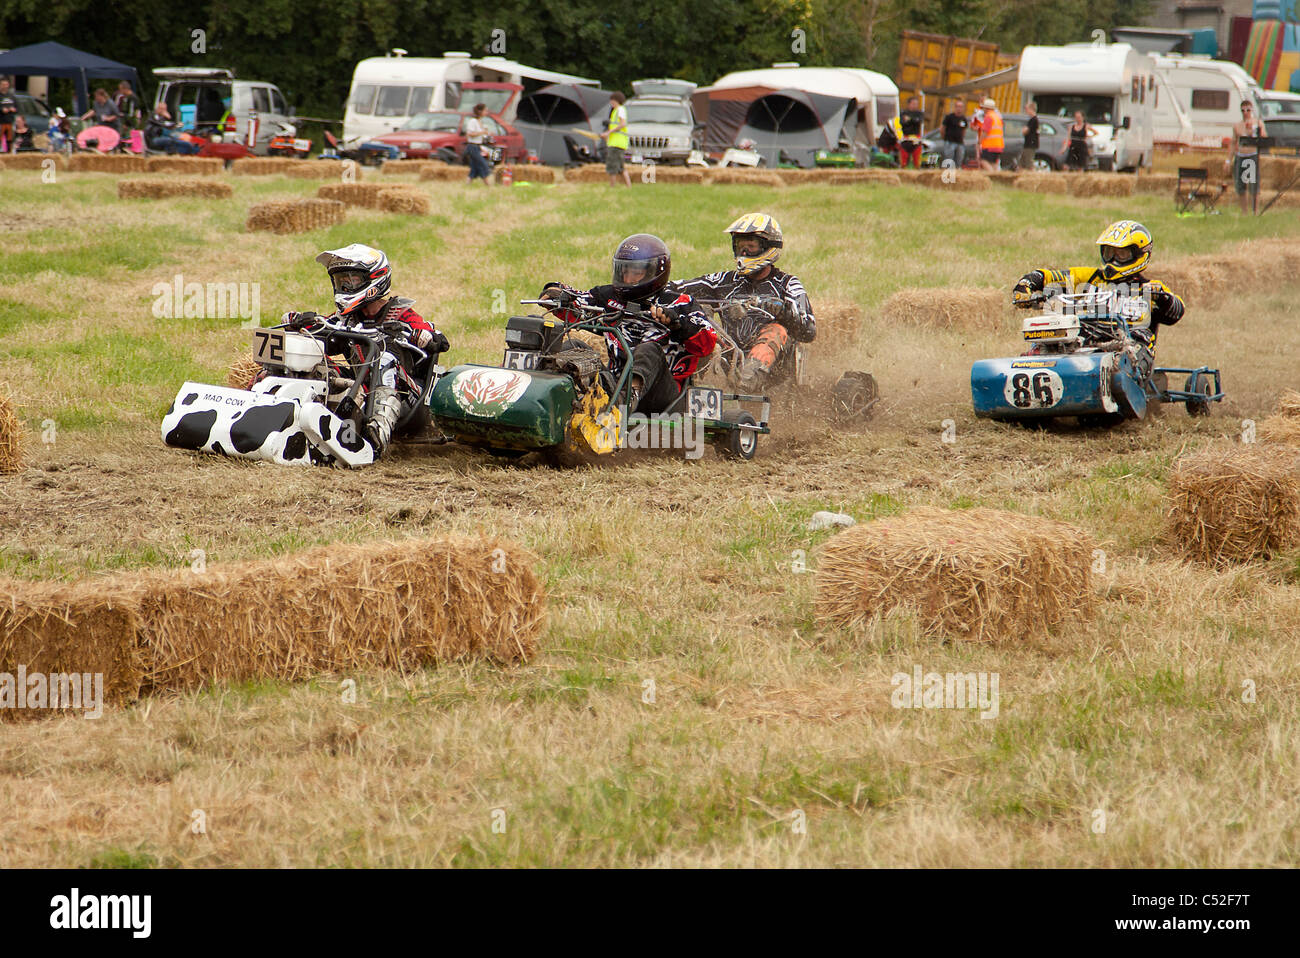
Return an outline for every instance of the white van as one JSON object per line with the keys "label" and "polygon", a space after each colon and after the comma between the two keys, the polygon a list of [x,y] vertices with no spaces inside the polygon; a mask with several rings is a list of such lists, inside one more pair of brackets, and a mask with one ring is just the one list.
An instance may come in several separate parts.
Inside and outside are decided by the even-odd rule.
{"label": "white van", "polygon": [[1035,100],[1039,115],[1069,121],[1075,111],[1082,111],[1088,124],[1096,131],[1089,145],[1101,170],[1135,170],[1140,167],[1150,168],[1153,157],[1153,110],[1156,79],[1153,57],[1125,44],[1073,44],[1059,47],[1025,46],[1019,66],[1018,84],[1026,101]]}
{"label": "white van", "polygon": [[[1155,54],[1154,59],[1158,73],[1164,80],[1168,91],[1191,126],[1190,135],[1173,141],[1196,147],[1221,147],[1233,137],[1233,125],[1241,120],[1240,103],[1250,101],[1258,108],[1262,92],[1256,80],[1238,64],[1227,61],[1214,60],[1205,55],[1177,54]],[[1157,140],[1171,142],[1166,127]]]}
{"label": "white van", "polygon": [[[368,58],[357,62],[344,115],[343,141],[371,138],[399,130],[416,114],[436,110],[461,110],[469,108],[470,102],[463,102],[461,87],[463,83],[479,81],[522,84],[526,92],[541,84],[554,83],[597,84],[593,80],[531,67],[497,56],[473,58],[466,52],[447,52],[440,58],[408,57],[401,50],[392,55]],[[513,120],[512,114],[504,118],[507,123]]]}

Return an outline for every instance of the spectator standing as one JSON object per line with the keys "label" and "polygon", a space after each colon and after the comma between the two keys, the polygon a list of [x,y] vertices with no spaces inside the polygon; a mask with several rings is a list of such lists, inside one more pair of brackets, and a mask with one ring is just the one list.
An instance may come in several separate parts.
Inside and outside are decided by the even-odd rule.
{"label": "spectator standing", "polygon": [[141,117],[140,102],[134,94],[128,81],[121,81],[113,101],[118,114],[122,119],[123,131],[139,128]]}
{"label": "spectator standing", "polygon": [[979,153],[980,167],[983,171],[991,173],[999,170],[1004,144],[1003,120],[994,100],[986,97],[982,102],[981,108],[973,119],[973,124],[978,132],[979,140]]}
{"label": "spectator standing", "polygon": [[1249,212],[1250,196],[1258,194],[1260,179],[1260,160],[1257,146],[1245,146],[1240,142],[1242,137],[1262,137],[1267,135],[1264,123],[1256,114],[1254,105],[1248,101],[1243,101],[1240,106],[1242,120],[1234,124],[1233,151],[1230,159],[1235,187],[1243,214]]}
{"label": "spectator standing", "polygon": [[10,90],[10,85],[7,79],[0,78],[0,152],[13,152],[14,121],[18,114],[17,100]]}
{"label": "spectator standing", "polygon": [[1089,129],[1082,111],[1075,111],[1072,125],[1068,129],[1068,136],[1060,155],[1064,157],[1067,170],[1082,171],[1086,169],[1089,155],[1088,135]]}
{"label": "spectator standing", "polygon": [[489,185],[491,167],[483,152],[488,139],[487,129],[482,119],[486,111],[486,104],[480,102],[474,106],[472,115],[465,120],[464,131],[466,138],[465,157],[469,165],[469,182],[471,186],[476,178],[481,178],[485,187]]}
{"label": "spectator standing", "polygon": [[628,114],[625,106],[626,98],[622,92],[614,91],[610,98],[610,111],[605,131],[606,145],[606,156],[605,165],[611,186],[617,186],[620,173],[625,185],[630,187],[630,174],[625,165],[625,154],[630,142],[628,134]]}
{"label": "spectator standing", "polygon": [[919,169],[921,164],[924,115],[920,108],[920,102],[916,95],[908,98],[899,119],[901,135],[899,145],[899,166],[904,169],[911,165]]}
{"label": "spectator standing", "polygon": [[1023,128],[1023,145],[1018,166],[1021,171],[1032,171],[1034,167],[1034,162],[1040,143],[1039,120],[1035,101],[1030,100],[1026,105],[1026,112],[1029,118]]}
{"label": "spectator standing", "polygon": [[120,115],[104,89],[99,88],[95,90],[91,108],[80,118],[84,121],[92,120],[93,125],[101,125],[111,128],[116,132],[121,133]]}
{"label": "spectator standing", "polygon": [[966,102],[958,99],[952,111],[943,117],[942,122],[943,137],[942,148],[942,156],[945,167],[951,162],[952,168],[961,169],[965,160],[965,139],[969,121],[966,115]]}

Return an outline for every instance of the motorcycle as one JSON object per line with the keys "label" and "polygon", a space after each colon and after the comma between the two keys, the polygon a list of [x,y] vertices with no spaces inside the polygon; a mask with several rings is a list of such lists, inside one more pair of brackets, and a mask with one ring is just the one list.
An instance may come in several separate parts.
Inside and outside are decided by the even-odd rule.
{"label": "motorcycle", "polygon": [[[1088,425],[1111,425],[1128,419],[1143,419],[1152,403],[1183,403],[1190,416],[1208,416],[1212,403],[1223,399],[1219,369],[1208,367],[1155,367],[1149,299],[1141,295],[1123,295],[1117,290],[1096,289],[1078,293],[1044,293],[1017,304],[1023,308],[1044,307],[1041,313],[1024,318],[1021,336],[1031,346],[1023,356],[976,361],[971,370],[972,400],[976,417],[1007,421],[1036,421],[1073,416]],[[1187,376],[1182,390],[1167,387],[1170,375]]]}
{"label": "motorcycle", "polygon": [[[629,432],[647,426],[671,445],[675,437],[686,449],[688,435],[701,437],[725,458],[749,460],[755,456],[759,435],[769,433],[770,400],[766,397],[696,386],[693,377],[668,409],[647,417],[626,412],[631,404],[631,345],[627,334],[630,324],[651,323],[655,334],[668,332],[645,311],[629,307],[619,309],[573,304],[566,307],[581,317],[572,324],[550,316],[520,316],[508,318],[505,333],[506,346],[501,367],[465,363],[452,368],[437,381],[427,400],[434,426],[459,443],[477,446],[508,459],[539,451],[556,464],[568,465],[610,455],[628,446]],[[596,349],[572,334],[580,332],[601,336],[625,358],[617,374],[608,369]],[[557,308],[560,304],[546,300],[523,300],[524,304]],[[761,406],[757,417],[743,406]]]}
{"label": "motorcycle", "polygon": [[395,434],[423,423],[426,398],[444,369],[436,362],[439,352],[426,352],[409,341],[410,327],[398,321],[374,322],[304,314],[273,327],[253,329],[253,357],[260,368],[247,390],[186,381],[161,423],[163,443],[174,447],[294,465],[368,465],[375,460],[373,447],[363,438],[362,427],[371,416],[374,393],[385,370],[381,367],[385,354],[395,357],[396,390],[404,412],[393,430]]}

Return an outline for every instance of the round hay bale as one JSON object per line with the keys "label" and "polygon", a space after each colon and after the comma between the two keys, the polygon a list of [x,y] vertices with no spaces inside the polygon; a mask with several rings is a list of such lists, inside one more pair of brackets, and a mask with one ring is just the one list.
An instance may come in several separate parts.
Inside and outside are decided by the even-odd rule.
{"label": "round hay bale", "polygon": [[1069,192],[1069,187],[1066,181],[1068,176],[1054,173],[1025,173],[1016,178],[1012,185],[1017,189],[1038,193],[1065,194]]}
{"label": "round hay bale", "polygon": [[467,166],[453,165],[437,162],[430,162],[419,172],[419,180],[424,181],[468,181],[468,170]]}
{"label": "round hay bale", "polygon": [[1218,564],[1267,557],[1300,544],[1300,451],[1283,446],[1241,446],[1227,450],[1219,448],[1179,458],[1170,477],[1168,499],[1168,531],[1174,546],[1191,558]]}
{"label": "round hay bale", "polygon": [[1134,191],[1136,177],[1130,174],[1110,173],[1086,173],[1068,176],[1071,195],[1082,197],[1100,196],[1105,197],[1118,197],[1131,196]]}
{"label": "round hay bale", "polygon": [[234,389],[249,390],[252,386],[255,378],[261,370],[261,366],[251,354],[239,355],[232,360],[227,369],[226,385]]}
{"label": "round hay bale", "polygon": [[412,188],[383,189],[378,195],[378,208],[386,212],[410,215],[427,215],[431,208],[429,195]]}
{"label": "round hay bale", "polygon": [[184,196],[196,196],[208,198],[230,198],[233,194],[233,188],[229,183],[193,178],[168,178],[164,179],[120,179],[117,184],[117,194],[120,199],[132,198],[157,199]]}
{"label": "round hay bale", "polygon": [[221,173],[224,167],[224,162],[221,158],[190,156],[158,156],[146,158],[146,171],[150,173],[175,173],[187,175],[213,175]]}
{"label": "round hay bale", "polygon": [[17,415],[14,403],[6,393],[0,393],[0,474],[17,474],[23,470],[23,427],[21,421]]}
{"label": "round hay bale", "polygon": [[325,199],[305,199],[296,201],[280,201],[257,204],[250,208],[246,226],[246,231],[265,231],[280,234],[300,233],[323,227],[342,223],[345,218],[346,205],[341,201]]}
{"label": "round hay bale", "polygon": [[906,288],[893,293],[881,306],[881,318],[890,323],[902,323],[929,328],[998,331],[1003,329],[1011,312],[1010,293],[999,289],[979,287],[947,287],[943,288]]}
{"label": "round hay bale", "polygon": [[925,507],[897,517],[859,524],[831,538],[821,550],[816,576],[815,616],[819,625],[859,630],[874,618],[898,609],[915,608],[925,633],[952,635],[974,641],[1022,640],[1043,635],[1070,619],[1082,618],[1092,609],[1090,582],[1093,542],[1086,532],[1062,522],[993,509],[947,510]]}

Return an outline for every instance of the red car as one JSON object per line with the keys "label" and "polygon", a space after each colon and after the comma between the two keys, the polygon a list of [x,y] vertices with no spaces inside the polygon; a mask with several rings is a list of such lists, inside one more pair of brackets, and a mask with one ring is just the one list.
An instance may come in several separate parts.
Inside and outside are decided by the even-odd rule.
{"label": "red car", "polygon": [[472,106],[479,102],[487,103],[489,112],[482,118],[492,144],[508,162],[525,162],[528,154],[522,133],[501,118],[523,88],[514,84],[478,83],[467,82],[462,85],[459,111],[446,110],[419,113],[412,116],[405,126],[395,132],[372,138],[378,142],[396,146],[406,159],[430,159],[441,149],[450,149],[459,159],[465,147],[464,122],[471,114]]}

